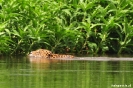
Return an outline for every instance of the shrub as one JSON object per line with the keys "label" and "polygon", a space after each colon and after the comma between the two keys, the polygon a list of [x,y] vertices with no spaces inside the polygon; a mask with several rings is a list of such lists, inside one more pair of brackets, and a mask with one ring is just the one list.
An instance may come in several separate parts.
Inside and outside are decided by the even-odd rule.
{"label": "shrub", "polygon": [[133,43],[133,24],[132,19],[133,9],[132,11],[133,5],[133,0],[69,0],[71,1],[63,0],[7,0],[2,0],[0,3],[0,54],[26,54],[31,51],[39,48],[43,48],[51,50],[58,53],[66,53],[85,54],[92,53],[90,54],[107,53],[115,53],[119,54],[124,53],[133,53],[133,47],[132,49]]}

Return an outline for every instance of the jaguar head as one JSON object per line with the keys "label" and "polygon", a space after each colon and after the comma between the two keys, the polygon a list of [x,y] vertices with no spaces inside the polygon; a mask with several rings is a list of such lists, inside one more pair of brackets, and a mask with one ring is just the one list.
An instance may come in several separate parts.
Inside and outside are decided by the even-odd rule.
{"label": "jaguar head", "polygon": [[31,57],[44,58],[50,58],[50,55],[53,53],[51,51],[44,49],[40,49],[30,52],[29,56]]}

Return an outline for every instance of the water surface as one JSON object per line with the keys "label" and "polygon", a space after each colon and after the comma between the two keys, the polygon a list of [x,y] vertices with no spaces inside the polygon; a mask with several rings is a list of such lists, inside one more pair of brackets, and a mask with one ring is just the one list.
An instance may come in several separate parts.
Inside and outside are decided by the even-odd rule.
{"label": "water surface", "polygon": [[[55,61],[53,64],[51,61],[47,63],[34,62],[30,62],[28,58],[26,57],[0,57],[0,82],[1,88],[116,88],[120,87],[125,88],[132,88],[133,86],[133,63],[132,58],[124,59],[123,57],[122,60],[114,60],[115,58],[112,61],[111,56],[108,61],[107,59],[106,61],[107,57],[93,57],[94,61],[89,58],[91,57],[79,58],[83,60],[62,61]],[[86,60],[87,58],[90,59],[90,60]],[[121,58],[116,58],[119,59]]]}

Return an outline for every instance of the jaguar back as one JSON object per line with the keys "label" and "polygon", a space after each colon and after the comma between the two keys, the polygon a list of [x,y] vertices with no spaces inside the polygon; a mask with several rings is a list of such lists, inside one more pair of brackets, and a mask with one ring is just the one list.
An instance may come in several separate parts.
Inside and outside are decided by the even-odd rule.
{"label": "jaguar back", "polygon": [[73,58],[75,57],[71,55],[69,55],[57,54],[50,54],[50,59],[67,59],[70,58],[68,59]]}

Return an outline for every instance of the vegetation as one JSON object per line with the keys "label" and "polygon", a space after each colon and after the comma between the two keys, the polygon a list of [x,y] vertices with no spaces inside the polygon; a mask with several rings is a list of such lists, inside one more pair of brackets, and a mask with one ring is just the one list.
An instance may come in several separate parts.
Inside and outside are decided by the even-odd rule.
{"label": "vegetation", "polygon": [[7,54],[13,54],[11,55],[20,54],[26,54],[32,50],[40,48],[44,48],[54,51],[52,52],[63,53],[87,54],[89,53],[93,54],[104,53],[115,53],[119,54],[124,53],[133,53],[133,8],[133,0],[0,0],[0,55]]}

